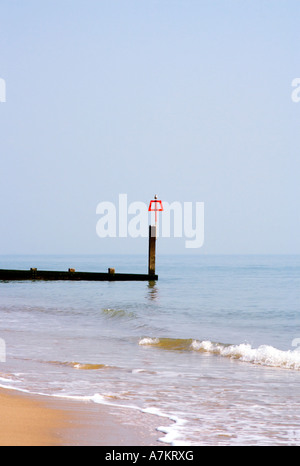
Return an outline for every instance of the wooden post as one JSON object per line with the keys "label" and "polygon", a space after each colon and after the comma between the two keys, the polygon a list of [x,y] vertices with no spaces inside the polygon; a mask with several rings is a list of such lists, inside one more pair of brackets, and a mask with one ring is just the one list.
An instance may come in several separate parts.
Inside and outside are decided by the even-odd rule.
{"label": "wooden post", "polygon": [[151,275],[155,275],[156,249],[156,226],[151,226],[150,224],[149,229],[149,248],[148,269],[148,273],[151,277]]}

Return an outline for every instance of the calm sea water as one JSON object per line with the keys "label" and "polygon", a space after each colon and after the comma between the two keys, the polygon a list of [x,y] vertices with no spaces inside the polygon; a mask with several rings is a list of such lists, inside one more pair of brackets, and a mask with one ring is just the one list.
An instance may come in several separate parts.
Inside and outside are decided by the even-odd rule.
{"label": "calm sea water", "polygon": [[[300,256],[200,256],[161,256],[158,260],[157,271],[160,279],[154,284],[144,282],[0,282],[0,337],[6,343],[6,362],[0,362],[0,386],[52,396],[67,397],[120,407],[120,416],[133,418],[136,411],[153,414],[157,422],[158,436],[162,442],[175,445],[300,445]],[[0,268],[66,270],[70,267],[85,271],[106,271],[108,267],[115,267],[117,272],[146,272],[147,257],[114,256],[0,257]]]}

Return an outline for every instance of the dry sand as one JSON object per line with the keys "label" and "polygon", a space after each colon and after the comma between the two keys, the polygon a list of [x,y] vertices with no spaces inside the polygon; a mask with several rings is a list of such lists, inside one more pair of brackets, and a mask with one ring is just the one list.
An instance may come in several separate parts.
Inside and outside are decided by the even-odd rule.
{"label": "dry sand", "polygon": [[[113,410],[106,406],[91,403],[77,402],[23,394],[9,390],[0,390],[0,446],[116,446],[163,445],[157,440],[160,435],[156,430],[157,420],[150,415],[146,415],[138,412],[128,413],[128,420],[125,424],[120,422],[120,410]],[[145,416],[147,416],[147,428],[145,424]]]}
{"label": "dry sand", "polygon": [[60,445],[62,440],[59,435],[59,432],[66,420],[63,411],[46,408],[43,404],[26,396],[17,396],[16,394],[5,391],[0,391],[0,446],[41,446]]}

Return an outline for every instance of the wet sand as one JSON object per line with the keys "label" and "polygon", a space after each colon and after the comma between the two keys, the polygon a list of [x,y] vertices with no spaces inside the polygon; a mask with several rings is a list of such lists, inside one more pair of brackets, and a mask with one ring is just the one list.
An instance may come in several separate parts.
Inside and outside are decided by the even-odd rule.
{"label": "wet sand", "polygon": [[[10,390],[0,390],[0,446],[144,446],[164,445],[157,440],[161,434],[155,430],[157,419],[139,412],[126,413],[128,421],[126,424],[120,422],[120,409],[113,409],[109,407],[88,402],[76,402],[67,400],[42,397],[24,394]],[[147,427],[144,423],[147,418]]]}

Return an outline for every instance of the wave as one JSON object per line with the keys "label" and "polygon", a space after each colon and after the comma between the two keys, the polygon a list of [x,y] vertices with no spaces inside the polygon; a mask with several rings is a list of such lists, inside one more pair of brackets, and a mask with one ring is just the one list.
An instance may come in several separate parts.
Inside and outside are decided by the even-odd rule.
{"label": "wave", "polygon": [[163,338],[154,338],[144,337],[146,338],[142,338],[139,342],[139,345],[146,346],[153,346],[169,350],[180,351],[186,351],[191,349],[191,346],[193,342],[193,339],[185,339]]}
{"label": "wave", "polygon": [[193,351],[211,354],[238,360],[244,362],[271,367],[276,367],[296,370],[300,370],[300,354],[299,350],[287,351],[280,350],[268,345],[262,345],[257,348],[252,348],[251,344],[244,344],[234,345],[219,343],[208,341],[200,341],[193,339],[154,338],[145,337],[139,341],[139,345],[146,346],[151,346],[174,351]]}
{"label": "wave", "polygon": [[164,418],[173,423],[169,426],[159,426],[156,430],[165,434],[164,436],[159,438],[158,441],[164,443],[174,446],[190,445],[189,444],[181,440],[181,432],[182,426],[186,425],[186,420],[182,419],[175,415],[170,415],[165,413],[161,410],[159,408],[153,407],[142,408],[135,405],[122,404],[118,404],[107,399],[107,396],[101,395],[98,393],[88,398],[88,400],[98,404],[108,405],[109,406],[118,407],[136,410],[142,413],[157,416],[161,418]]}
{"label": "wave", "polygon": [[57,365],[62,366],[66,366],[79,370],[95,370],[111,368],[113,367],[105,364],[102,364],[82,363],[71,361],[73,362],[48,361],[49,364]]}
{"label": "wave", "polygon": [[102,314],[106,317],[112,319],[120,319],[124,318],[128,319],[132,319],[136,318],[136,314],[135,313],[131,311],[127,311],[123,309],[118,309],[108,308],[104,308],[106,309],[102,309]]}

